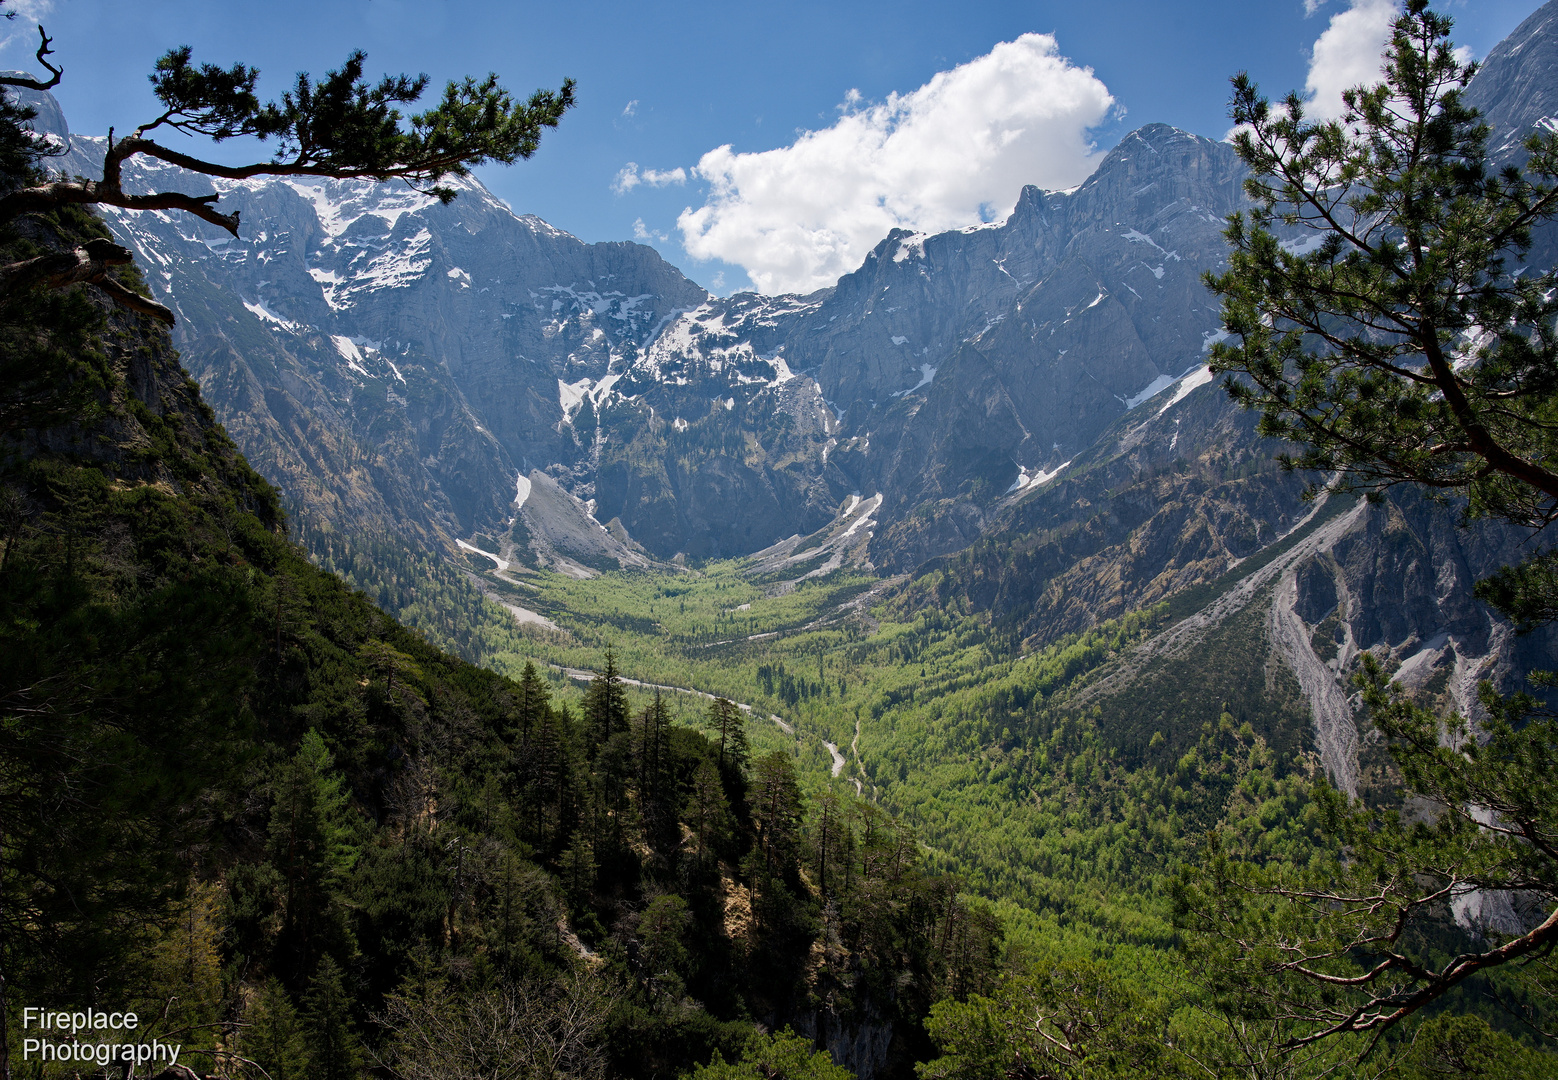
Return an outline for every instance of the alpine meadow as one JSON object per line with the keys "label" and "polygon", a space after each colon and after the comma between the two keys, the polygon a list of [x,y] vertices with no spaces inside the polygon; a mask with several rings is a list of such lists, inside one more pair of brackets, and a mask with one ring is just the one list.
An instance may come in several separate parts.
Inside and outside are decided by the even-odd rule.
{"label": "alpine meadow", "polygon": [[[204,36],[249,12],[189,20],[197,45],[165,48],[105,136],[72,131],[62,99],[77,68],[48,1],[0,0],[0,49],[26,38],[29,67],[0,77],[0,1080],[1225,1080],[1558,1077],[1558,556],[1547,531],[1558,516],[1558,0],[1533,10],[1479,60],[1430,0],[1294,0],[1295,15],[1327,17],[1306,90],[1269,99],[1256,56],[1231,78],[1226,137],[1124,122],[1125,106],[1037,28],[938,71],[920,90],[846,102],[776,150],[729,142],[690,168],[621,167],[601,199],[674,193],[686,257],[744,269],[761,288],[718,295],[673,266],[674,242],[639,217],[629,240],[587,242],[494,194],[495,167],[542,171],[599,109],[586,73],[518,97],[496,76],[381,75],[351,41],[323,77],[299,72],[268,100],[256,65],[206,63]],[[1361,80],[1328,99],[1321,66],[1344,52]],[[300,54],[341,17],[346,3],[307,13]],[[384,0],[360,24],[373,45],[404,11]],[[649,90],[598,125],[650,124]],[[434,43],[447,11],[404,19]]]}

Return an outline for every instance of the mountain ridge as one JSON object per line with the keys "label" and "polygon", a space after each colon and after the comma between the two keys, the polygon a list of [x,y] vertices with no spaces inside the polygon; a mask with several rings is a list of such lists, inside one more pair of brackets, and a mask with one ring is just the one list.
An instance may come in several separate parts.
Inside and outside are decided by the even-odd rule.
{"label": "mountain ridge", "polygon": [[[147,257],[154,287],[183,291],[185,348],[258,461],[275,463],[303,512],[578,575],[672,559],[756,555],[757,573],[801,581],[831,565],[913,576],[899,605],[970,604],[1033,647],[1154,605],[1212,601],[1248,573],[1266,584],[1246,619],[1275,662],[1297,677],[1337,777],[1355,784],[1340,706],[1359,649],[1377,646],[1404,665],[1442,636],[1424,670],[1510,668],[1489,658],[1535,652],[1490,631],[1422,569],[1437,558],[1462,588],[1515,554],[1511,531],[1446,532],[1453,512],[1398,498],[1327,527],[1325,544],[1299,557],[1278,550],[1309,509],[1245,415],[1213,384],[1204,357],[1222,333],[1219,310],[1200,278],[1224,260],[1223,219],[1243,206],[1243,169],[1229,145],[1151,123],[1124,137],[1083,184],[1063,193],[1026,188],[1008,220],[930,236],[895,229],[834,286],[805,296],[709,296],[638,245],[588,245],[503,207],[472,183],[450,209],[365,185],[254,184],[230,189],[234,205],[272,222],[241,243],[147,215],[114,218]],[[1472,85],[1492,117],[1523,116],[1506,95],[1540,77],[1557,23],[1533,15],[1519,46],[1497,49]],[[1122,748],[1147,742],[1149,717],[1122,705]],[[1353,644],[1317,661],[1322,623]],[[1365,596],[1362,562],[1381,568],[1390,584]],[[1337,600],[1312,611],[1326,580]]]}
{"label": "mountain ridge", "polygon": [[[515,215],[471,181],[450,209],[407,191],[348,183],[175,181],[215,190],[251,224],[237,241],[202,223],[177,223],[169,214],[112,213],[109,224],[146,259],[153,288],[183,314],[177,342],[233,433],[302,513],[402,532],[419,545],[443,548],[512,517],[514,479],[540,467],[588,506],[592,501],[659,557],[743,554],[827,523],[848,494],[881,489],[890,520],[915,509],[913,490],[928,474],[964,526],[910,556],[874,549],[877,562],[898,567],[977,534],[983,511],[958,490],[974,482],[1005,487],[1008,456],[1035,470],[1060,460],[1035,451],[1035,425],[1076,449],[1092,430],[1070,431],[1063,417],[1082,394],[1086,411],[1101,418],[1169,373],[1153,360],[1163,334],[1114,310],[1113,293],[1138,302],[1111,279],[1103,340],[1114,334],[1129,346],[1104,389],[1096,373],[1041,402],[1025,389],[1032,375],[989,358],[1034,342],[1003,337],[1013,302],[1065,257],[1055,225],[1062,208],[1104,232],[1096,189],[1128,186],[1163,151],[1229,157],[1212,144],[1159,125],[1128,136],[1087,183],[1067,195],[1026,190],[1007,222],[928,237],[896,231],[836,287],[808,296],[711,298],[639,244],[586,245],[532,217]],[[746,443],[766,448],[779,424],[792,432],[785,451],[757,456],[726,475],[702,475],[721,454],[698,453],[729,440],[732,420]],[[1144,232],[1115,245],[1157,256],[1180,295],[1201,298],[1174,245],[1156,248]],[[1067,303],[1051,284],[1041,291],[1057,325],[1103,290]],[[739,534],[722,525],[715,507],[735,497],[752,509]],[[74,146],[68,167],[86,171],[100,143],[59,134]],[[1150,263],[1116,256],[1111,271],[1147,279]],[[717,400],[730,402],[701,447],[698,426]],[[979,384],[987,401],[972,415],[957,403]],[[129,182],[169,184],[177,171],[160,167]],[[1173,345],[1182,353],[1210,331],[1197,325]],[[937,427],[973,433],[961,446],[936,438]],[[894,288],[915,293],[904,305],[883,299]],[[613,408],[613,440],[599,424],[604,408]],[[661,376],[668,359],[681,364],[674,382]],[[673,437],[654,420],[669,411]],[[1068,353],[1064,328],[1053,358]]]}

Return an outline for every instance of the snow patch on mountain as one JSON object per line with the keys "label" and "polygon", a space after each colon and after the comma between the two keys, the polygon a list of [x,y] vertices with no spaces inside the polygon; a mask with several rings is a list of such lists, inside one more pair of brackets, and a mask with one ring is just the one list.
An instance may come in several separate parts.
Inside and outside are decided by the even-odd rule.
{"label": "snow patch on mountain", "polygon": [[[368,181],[332,180],[305,180],[283,180],[284,185],[312,204],[321,229],[332,239],[340,236],[360,218],[370,213],[379,218],[392,230],[405,213],[424,210],[437,204],[438,200],[410,189],[378,184]],[[245,182],[254,190],[260,190],[270,182],[266,181],[228,182],[227,190]],[[221,181],[217,182],[218,192],[225,190]]]}
{"label": "snow patch on mountain", "polygon": [[1177,381],[1177,377],[1164,374],[1160,374],[1141,390],[1128,398],[1118,397],[1124,404],[1127,410],[1133,410],[1153,397]]}
{"label": "snow patch on mountain", "polygon": [[263,321],[271,323],[283,329],[295,332],[304,329],[304,325],[291,320],[273,310],[261,298],[254,301],[243,301],[243,306]]}
{"label": "snow patch on mountain", "polygon": [[1048,471],[1037,469],[1030,473],[1026,467],[1020,467],[1018,477],[1007,490],[1008,494],[1026,492],[1048,483],[1071,465],[1071,459]]}
{"label": "snow patch on mountain", "polygon": [[938,370],[938,366],[926,363],[920,366],[921,378],[917,383],[907,389],[895,392],[890,396],[894,397],[900,397],[917,391],[931,384]]}
{"label": "snow patch on mountain", "polygon": [[1291,254],[1300,256],[1309,254],[1319,249],[1325,241],[1327,234],[1317,230],[1306,235],[1281,241],[1279,246],[1285,251]]}
{"label": "snow patch on mountain", "polygon": [[559,403],[565,422],[571,423],[585,400],[589,400],[597,410],[610,394],[614,385],[622,378],[619,373],[609,373],[597,381],[585,378],[571,384],[558,380]]}
{"label": "snow patch on mountain", "polygon": [[366,270],[354,275],[347,292],[406,287],[422,277],[431,265],[430,249],[433,237],[425,226],[395,250],[387,251],[370,261]]}
{"label": "snow patch on mountain", "polygon": [[1159,410],[1157,415],[1161,416],[1174,406],[1184,399],[1192,392],[1202,386],[1212,382],[1215,377],[1207,365],[1200,365],[1190,373],[1183,377],[1178,388],[1174,394]]}
{"label": "snow patch on mountain", "polygon": [[[1130,229],[1120,235],[1130,243],[1144,243],[1161,253],[1166,260],[1182,261],[1181,257],[1176,250],[1169,250],[1165,249],[1147,235],[1135,229]],[[1161,277],[1161,273],[1157,276]]]}
{"label": "snow patch on mountain", "polygon": [[680,387],[713,379],[726,385],[776,387],[798,378],[778,350],[772,356],[761,356],[746,334],[746,320],[713,302],[681,314],[646,345],[632,362],[628,378],[633,387],[625,385],[622,392],[630,397],[649,383]]}
{"label": "snow patch on mountain", "polygon": [[581,406],[588,390],[592,384],[592,379],[586,378],[572,384],[566,383],[562,380],[558,380],[559,405],[564,415],[565,420],[571,422],[573,415]]}
{"label": "snow patch on mountain", "polygon": [[497,554],[483,550],[461,539],[457,539],[456,544],[462,550],[476,554],[492,560],[495,564],[497,570],[501,572],[509,569],[511,565],[510,561]]}
{"label": "snow patch on mountain", "polygon": [[363,364],[364,358],[357,344],[350,338],[343,335],[331,335],[331,339],[338,352],[347,363],[348,367],[366,377],[372,377]]}
{"label": "snow patch on mountain", "polygon": [[896,263],[905,261],[911,258],[924,259],[924,244],[931,234],[916,232],[900,238],[896,249],[893,255],[893,261]]}
{"label": "snow patch on mountain", "polygon": [[[872,516],[881,506],[883,501],[883,494],[878,492],[865,502],[861,513],[842,534],[841,538],[848,538],[852,536],[863,527],[868,528],[875,526],[876,522]],[[854,512],[858,503],[858,499],[856,504],[852,504],[846,515]]]}

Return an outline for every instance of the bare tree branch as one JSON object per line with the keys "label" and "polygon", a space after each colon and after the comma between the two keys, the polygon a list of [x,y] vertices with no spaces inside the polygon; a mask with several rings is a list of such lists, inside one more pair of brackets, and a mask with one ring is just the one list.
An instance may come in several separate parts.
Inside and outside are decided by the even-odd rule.
{"label": "bare tree branch", "polygon": [[52,54],[51,44],[53,39],[48,36],[41,25],[38,28],[41,41],[35,56],[38,62],[51,73],[51,78],[45,82],[28,77],[13,75],[0,75],[0,86],[12,86],[40,91],[47,91],[60,83],[63,73],[62,69],[50,63],[45,57]]}

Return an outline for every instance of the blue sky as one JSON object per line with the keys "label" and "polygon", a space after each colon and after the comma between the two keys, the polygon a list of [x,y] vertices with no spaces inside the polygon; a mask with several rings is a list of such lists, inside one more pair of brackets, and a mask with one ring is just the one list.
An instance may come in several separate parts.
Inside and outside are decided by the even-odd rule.
{"label": "blue sky", "polygon": [[[1079,181],[1122,133],[1154,120],[1221,138],[1229,74],[1247,68],[1273,96],[1346,68],[1348,50],[1369,57],[1387,0],[1297,0],[1119,0],[934,3],[595,3],[587,6],[466,0],[228,0],[13,0],[7,7],[42,18],[67,75],[57,92],[74,130],[98,135],[154,115],[146,74],[162,51],[188,43],[199,60],[257,65],[263,93],[276,94],[296,71],[333,68],[355,47],[368,51],[370,72],[426,72],[436,81],[495,70],[516,94],[576,78],[580,103],[529,163],[480,171],[483,181],[518,211],[534,213],[588,241],[644,239],[697,281],[722,293],[756,283],[767,290],[811,287],[858,263],[862,250],[894,224],[933,230],[1000,217],[1024,181],[1059,188]],[[1456,40],[1480,57],[1539,5],[1535,0],[1453,0],[1440,6],[1457,20]],[[21,17],[5,27],[0,66],[26,67],[31,46]],[[1329,30],[1329,53],[1314,47]]]}

